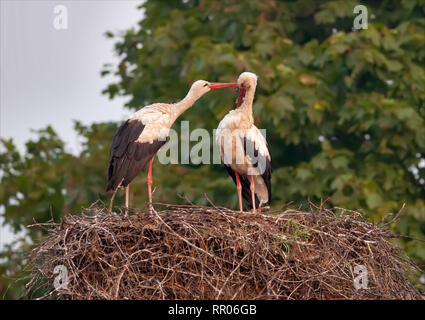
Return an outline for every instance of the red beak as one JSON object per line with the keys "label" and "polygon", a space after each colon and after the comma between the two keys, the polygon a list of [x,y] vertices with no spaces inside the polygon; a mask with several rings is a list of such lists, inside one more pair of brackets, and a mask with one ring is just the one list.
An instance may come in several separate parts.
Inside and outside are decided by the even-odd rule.
{"label": "red beak", "polygon": [[210,90],[222,89],[223,88],[237,87],[239,85],[236,83],[219,83],[211,82],[209,86]]}
{"label": "red beak", "polygon": [[239,87],[239,92],[237,102],[236,108],[239,108],[241,105],[243,101],[244,96],[245,98],[246,88],[241,87],[240,89]]}

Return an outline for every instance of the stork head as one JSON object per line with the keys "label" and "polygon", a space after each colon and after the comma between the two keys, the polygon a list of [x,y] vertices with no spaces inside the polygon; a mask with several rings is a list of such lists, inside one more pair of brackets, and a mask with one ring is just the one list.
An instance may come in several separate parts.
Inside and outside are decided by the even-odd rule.
{"label": "stork head", "polygon": [[237,82],[240,87],[244,87],[248,89],[248,88],[252,86],[255,87],[257,84],[257,75],[253,73],[249,72],[243,72],[239,77],[237,81]]}
{"label": "stork head", "polygon": [[236,83],[224,83],[210,82],[203,80],[198,80],[193,83],[191,87],[190,92],[194,95],[199,98],[200,97],[206,93],[213,90],[225,88],[236,87],[239,85]]}
{"label": "stork head", "polygon": [[237,102],[237,108],[241,106],[247,90],[251,89],[249,88],[253,88],[255,89],[257,85],[257,77],[254,73],[248,72],[243,72],[239,77],[237,81],[237,83],[239,87],[239,92]]}

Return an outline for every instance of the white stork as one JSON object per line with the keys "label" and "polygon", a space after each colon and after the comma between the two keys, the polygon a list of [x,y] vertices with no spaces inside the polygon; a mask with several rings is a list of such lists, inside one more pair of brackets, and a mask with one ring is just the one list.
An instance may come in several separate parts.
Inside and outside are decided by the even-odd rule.
{"label": "white stork", "polygon": [[271,163],[271,159],[266,140],[259,130],[253,123],[252,105],[257,84],[257,76],[249,72],[244,72],[238,77],[239,92],[236,109],[230,111],[220,122],[216,132],[216,139],[224,165],[236,184],[238,195],[240,211],[243,212],[242,198],[243,196],[247,208],[255,210],[263,205],[269,205],[271,200],[271,176],[272,170]]}
{"label": "white stork", "polygon": [[149,209],[152,210],[152,164],[154,156],[165,143],[169,133],[169,130],[177,118],[185,111],[189,108],[201,97],[206,93],[212,90],[231,87],[236,87],[237,83],[213,83],[202,80],[199,80],[193,83],[185,98],[179,102],[174,104],[157,103],[144,107],[135,113],[125,122],[119,127],[114,136],[110,152],[110,158],[107,173],[107,184],[106,191],[115,190],[111,198],[109,212],[112,212],[112,206],[116,191],[118,188],[122,187],[126,189],[126,213],[127,215],[129,204],[129,185],[139,172],[144,169],[149,161],[148,175],[147,179],[149,198]]}

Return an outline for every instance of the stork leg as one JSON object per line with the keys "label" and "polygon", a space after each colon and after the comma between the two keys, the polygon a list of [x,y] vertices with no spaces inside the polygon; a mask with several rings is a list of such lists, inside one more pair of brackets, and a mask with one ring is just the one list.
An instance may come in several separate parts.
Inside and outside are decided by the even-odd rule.
{"label": "stork leg", "polygon": [[149,211],[152,215],[152,171],[153,157],[149,162],[148,176],[147,179],[148,186],[149,200]]}
{"label": "stork leg", "polygon": [[248,176],[250,177],[250,189],[251,193],[252,201],[253,212],[256,212],[255,201],[255,193],[254,176],[252,175]]}
{"label": "stork leg", "polygon": [[126,197],[125,202],[126,200],[125,205],[126,207],[125,212],[125,216],[129,215],[128,214],[129,202],[129,188],[130,184],[129,183],[126,187]]}
{"label": "stork leg", "polygon": [[239,176],[239,175],[235,170],[234,174],[235,173],[237,188],[238,198],[239,202],[240,212],[243,212],[242,197],[242,188]]}
{"label": "stork leg", "polygon": [[122,183],[124,179],[121,180],[121,181],[115,189],[111,198],[110,202],[110,206],[108,212],[110,215],[112,212],[113,202],[116,194]]}
{"label": "stork leg", "polygon": [[118,190],[118,188],[116,188],[113,192],[113,194],[110,201],[110,204],[108,212],[110,215],[112,212],[113,202],[116,194]]}

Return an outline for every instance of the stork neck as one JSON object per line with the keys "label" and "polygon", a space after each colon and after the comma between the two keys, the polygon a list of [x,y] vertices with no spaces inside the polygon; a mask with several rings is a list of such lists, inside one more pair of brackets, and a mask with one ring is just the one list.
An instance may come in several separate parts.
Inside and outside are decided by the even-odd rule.
{"label": "stork neck", "polygon": [[174,104],[176,112],[176,117],[180,116],[183,113],[189,108],[197,101],[198,97],[197,97],[192,93],[194,92],[189,91],[185,97],[185,98],[181,100],[181,101]]}
{"label": "stork neck", "polygon": [[246,90],[245,96],[244,98],[244,102],[241,107],[241,108],[245,109],[245,112],[250,114],[251,116],[252,114],[252,106],[254,98],[255,92],[255,87],[250,87],[250,88]]}

